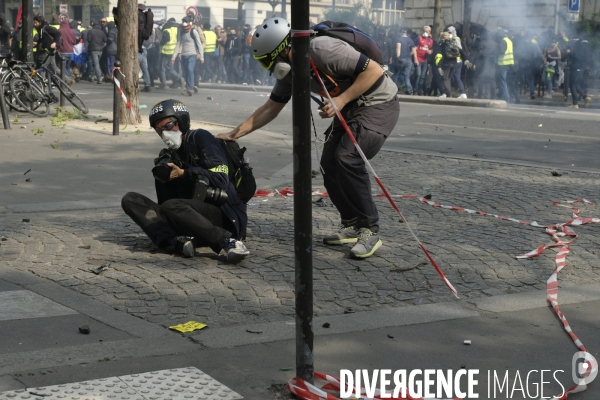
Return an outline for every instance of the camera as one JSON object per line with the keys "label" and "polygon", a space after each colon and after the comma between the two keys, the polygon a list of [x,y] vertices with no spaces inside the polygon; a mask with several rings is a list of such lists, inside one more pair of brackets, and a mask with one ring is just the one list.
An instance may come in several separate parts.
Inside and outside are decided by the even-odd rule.
{"label": "camera", "polygon": [[220,207],[222,205],[227,202],[228,196],[225,189],[209,187],[209,179],[203,176],[198,176],[197,180],[195,183],[195,188],[194,193],[192,198],[198,200]]}
{"label": "camera", "polygon": [[[219,207],[228,201],[228,196],[225,189],[211,187],[208,178],[204,176],[197,176],[196,180],[193,185],[192,199],[199,200]],[[157,157],[154,161],[155,166],[152,170],[155,179],[163,183],[169,182],[172,168],[167,164],[171,163],[181,168],[185,167],[178,154],[175,150],[169,149],[162,149]],[[190,192],[186,190],[183,197],[189,197]],[[191,185],[186,186],[191,189]]]}
{"label": "camera", "polygon": [[171,167],[166,164],[171,163],[176,165],[180,168],[182,168],[182,164],[181,160],[179,156],[175,150],[167,149],[162,149],[159,154],[159,155],[154,161],[155,166],[152,170],[155,179],[159,180],[161,183],[165,183],[169,181],[171,172]]}

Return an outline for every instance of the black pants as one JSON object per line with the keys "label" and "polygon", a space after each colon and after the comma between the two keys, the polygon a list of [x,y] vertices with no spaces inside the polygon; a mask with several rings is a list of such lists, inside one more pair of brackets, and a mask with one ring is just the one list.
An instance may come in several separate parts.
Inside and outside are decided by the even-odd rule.
{"label": "black pants", "polygon": [[451,79],[454,75],[456,70],[456,66],[457,62],[454,60],[445,60],[442,66],[443,72],[444,73],[443,78],[443,84],[445,93],[447,97],[451,97],[452,92],[451,91]]}
{"label": "black pants", "polygon": [[158,247],[165,248],[169,246],[174,238],[179,235],[192,236],[197,247],[211,247],[217,254],[221,249],[221,243],[232,235],[225,227],[231,224],[224,216],[220,208],[213,205],[196,200],[184,199],[177,199],[167,200],[160,206],[145,196],[134,192],[129,192],[122,198],[122,207],[125,212],[148,236]]}
{"label": "black pants", "polygon": [[[348,225],[353,224],[357,228],[368,228],[375,233],[379,231],[378,223],[379,217],[376,206],[372,198],[370,178],[364,162],[350,139],[336,117],[333,127],[326,132],[326,139],[321,160],[321,165],[324,172],[324,184],[332,202],[340,214],[342,223]],[[347,124],[367,159],[372,159],[379,151],[396,124],[399,116],[399,104],[397,99],[386,103],[367,107],[355,107],[344,113]]]}
{"label": "black pants", "polygon": [[584,82],[585,78],[583,70],[579,70],[572,68],[570,71],[570,88],[572,96],[572,101],[574,105],[577,105],[579,101],[587,96],[587,91],[585,87]]}

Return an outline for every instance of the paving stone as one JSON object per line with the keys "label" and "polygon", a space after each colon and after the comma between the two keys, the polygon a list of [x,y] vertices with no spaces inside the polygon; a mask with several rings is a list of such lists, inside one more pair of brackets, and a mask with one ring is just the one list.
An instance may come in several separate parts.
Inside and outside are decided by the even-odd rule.
{"label": "paving stone", "polygon": [[[156,249],[142,231],[119,209],[39,213],[31,224],[21,224],[17,215],[0,214],[0,233],[10,239],[2,244],[2,259],[9,267],[37,275],[151,322],[164,325],[197,317],[214,327],[234,324],[280,321],[294,314],[293,208],[289,206],[294,199],[273,198],[249,207],[248,247],[252,256],[238,265],[229,265],[221,258],[213,258],[211,249],[198,249],[196,258],[187,259]],[[399,199],[399,206],[415,231],[463,298],[473,298],[523,292],[534,288],[542,290],[554,266],[555,249],[549,249],[541,256],[531,260],[516,260],[513,256],[525,253],[552,239],[542,229],[493,218],[437,208],[409,199]],[[572,211],[551,205],[554,200],[584,197],[597,202],[597,175],[573,171],[559,180],[548,180],[549,171],[545,169],[411,155],[404,155],[403,175],[419,177],[409,181],[397,174],[397,159],[383,150],[372,162],[392,194],[421,193],[423,186],[431,187],[435,202],[446,205],[455,205],[541,223],[570,220]],[[346,307],[369,310],[451,300],[448,289],[408,234],[384,198],[375,198],[380,214],[383,247],[367,260],[348,259],[348,248],[325,246],[319,241],[334,228],[340,218],[332,207],[313,209],[315,311],[320,315],[341,314]],[[573,227],[580,237],[573,244],[560,280],[572,284],[600,282],[600,224]],[[582,205],[582,217],[598,217],[598,209]],[[111,262],[109,269],[100,275],[90,273],[89,268]],[[78,244],[89,244],[91,249],[78,249]]]}

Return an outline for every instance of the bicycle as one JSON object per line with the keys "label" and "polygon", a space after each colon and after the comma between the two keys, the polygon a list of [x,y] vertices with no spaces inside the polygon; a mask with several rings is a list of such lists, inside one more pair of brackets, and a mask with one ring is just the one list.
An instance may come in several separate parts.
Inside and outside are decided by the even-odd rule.
{"label": "bicycle", "polygon": [[[20,78],[31,73],[32,69],[31,65],[16,60],[12,60],[12,54],[0,54],[0,82],[8,106],[12,109],[18,112],[28,112],[27,108],[21,106],[16,100],[10,88],[10,81],[16,78]],[[32,104],[32,108],[36,109],[43,104],[39,103],[37,104]],[[33,79],[41,79],[40,77],[36,77]],[[39,82],[43,87],[44,83]]]}
{"label": "bicycle", "polygon": [[[60,78],[48,65],[56,53],[48,53],[41,65],[38,69],[32,69],[32,73],[10,80],[10,86],[11,94],[20,105],[33,115],[44,116],[48,114],[49,108],[48,104],[57,101],[56,97],[47,90],[49,84],[53,84],[70,103],[84,114],[88,114],[88,108],[67,83]],[[37,111],[42,105],[41,111]],[[47,78],[42,78],[44,74]]]}

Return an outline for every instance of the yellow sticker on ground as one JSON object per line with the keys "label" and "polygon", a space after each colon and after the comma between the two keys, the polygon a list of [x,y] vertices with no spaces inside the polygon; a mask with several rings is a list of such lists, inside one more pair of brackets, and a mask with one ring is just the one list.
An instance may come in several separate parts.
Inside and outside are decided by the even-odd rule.
{"label": "yellow sticker on ground", "polygon": [[173,326],[170,326],[169,329],[175,330],[184,333],[202,329],[206,327],[207,325],[199,322],[193,321],[189,321],[185,323]]}

